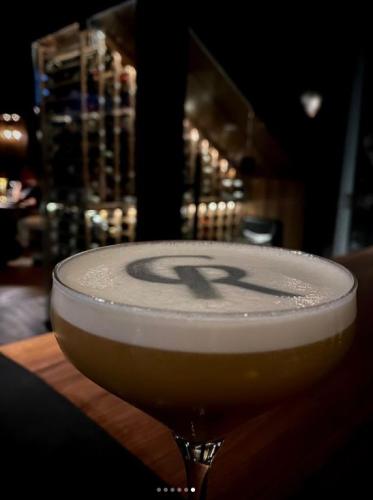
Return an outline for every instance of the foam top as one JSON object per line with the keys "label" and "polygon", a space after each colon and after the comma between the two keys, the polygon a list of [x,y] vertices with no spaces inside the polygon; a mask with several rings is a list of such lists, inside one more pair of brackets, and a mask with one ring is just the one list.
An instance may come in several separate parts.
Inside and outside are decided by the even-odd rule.
{"label": "foam top", "polygon": [[[251,345],[250,350],[267,350],[270,345],[284,348],[319,340],[338,333],[352,323],[355,312],[354,294],[342,299],[353,287],[354,279],[346,269],[329,261],[303,253],[274,248],[210,242],[164,242],[109,246],[79,254],[62,262],[57,269],[58,278],[66,287],[57,284],[59,301],[54,293],[54,308],[67,319],[74,317],[74,324],[93,333],[125,342],[136,343],[150,347],[162,347],[170,349],[224,351],[228,348],[240,350]],[[219,337],[221,328],[225,331],[223,344],[212,341],[212,337]],[[274,335],[265,336],[266,324],[278,332]],[[238,336],[244,340],[234,347],[237,327],[241,332]],[[311,318],[314,322],[312,334],[306,326]],[[291,333],[281,331],[284,320]],[[199,330],[204,332],[205,338],[197,340]],[[96,311],[98,321],[92,321],[92,311]],[[127,331],[131,324],[136,333]],[[151,330],[144,334],[148,322]],[[183,340],[177,332],[184,330]],[[87,315],[83,314],[83,308],[88,308]],[[119,331],[114,325],[118,321]],[[335,323],[331,328],[330,320]]]}

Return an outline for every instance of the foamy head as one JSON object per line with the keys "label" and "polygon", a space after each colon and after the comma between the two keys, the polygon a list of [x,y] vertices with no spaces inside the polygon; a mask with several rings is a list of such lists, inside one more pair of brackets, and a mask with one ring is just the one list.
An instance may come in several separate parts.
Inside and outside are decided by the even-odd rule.
{"label": "foamy head", "polygon": [[302,253],[273,248],[210,242],[163,242],[109,246],[79,254],[62,262],[56,269],[53,297],[53,306],[57,314],[76,326],[97,335],[130,344],[163,349],[202,352],[256,352],[289,348],[316,342],[337,334],[352,324],[356,313],[354,279],[346,269],[329,261]]}

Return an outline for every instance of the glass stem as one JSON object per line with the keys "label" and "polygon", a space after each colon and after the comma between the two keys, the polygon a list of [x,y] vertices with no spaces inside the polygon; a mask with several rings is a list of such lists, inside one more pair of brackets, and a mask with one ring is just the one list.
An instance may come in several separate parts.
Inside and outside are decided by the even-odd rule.
{"label": "glass stem", "polygon": [[186,471],[188,494],[188,499],[201,500],[205,500],[207,497],[207,483],[208,473],[213,460],[217,453],[223,443],[223,440],[219,440],[208,442],[198,443],[194,443],[187,440],[178,435],[174,435],[175,439],[183,458]]}

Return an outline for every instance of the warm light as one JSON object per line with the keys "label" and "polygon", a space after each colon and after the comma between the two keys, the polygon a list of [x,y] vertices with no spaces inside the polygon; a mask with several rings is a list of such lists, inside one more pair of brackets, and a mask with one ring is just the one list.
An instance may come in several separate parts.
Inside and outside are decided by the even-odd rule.
{"label": "warm light", "polygon": [[226,203],[224,202],[219,202],[218,205],[218,209],[222,211],[224,211],[226,208]]}
{"label": "warm light", "polygon": [[194,215],[196,211],[196,207],[195,204],[191,203],[193,204],[189,204],[188,209],[188,214],[192,216]]}
{"label": "warm light", "polygon": [[21,139],[22,135],[22,133],[21,132],[17,130],[13,130],[12,133],[13,138],[18,141]]}
{"label": "warm light", "polygon": [[236,175],[236,169],[232,167],[232,168],[229,169],[227,174],[230,178],[234,178]]}
{"label": "warm light", "polygon": [[131,65],[127,65],[124,67],[124,71],[127,72],[130,77],[136,77],[136,69]]}
{"label": "warm light", "polygon": [[189,115],[194,113],[196,109],[196,105],[195,101],[191,98],[190,98],[185,101],[185,103],[184,108],[186,113],[189,114]]}
{"label": "warm light", "polygon": [[231,201],[230,200],[227,204],[227,208],[231,210],[233,210],[235,207],[235,202]]}
{"label": "warm light", "polygon": [[2,119],[7,122],[13,121],[18,122],[20,119],[20,115],[16,114],[3,113],[5,114],[1,115],[0,114],[1,119]]}
{"label": "warm light", "polygon": [[195,128],[193,128],[190,132],[190,137],[191,141],[196,142],[199,140],[199,133],[197,129]]}
{"label": "warm light", "polygon": [[136,207],[129,207],[127,213],[128,216],[131,217],[136,217],[137,213],[137,211]]}
{"label": "warm light", "polygon": [[230,188],[232,185],[232,180],[230,179],[223,179],[222,181],[222,185],[227,188]]}
{"label": "warm light", "polygon": [[8,179],[4,177],[0,177],[0,203],[6,203],[7,201],[7,187]]}
{"label": "warm light", "polygon": [[214,148],[211,148],[210,151],[210,155],[212,160],[217,160],[219,156],[218,150]]}
{"label": "warm light", "polygon": [[209,141],[205,139],[204,138],[201,142],[201,149],[203,153],[207,153],[209,148]]}
{"label": "warm light", "polygon": [[2,135],[5,139],[10,140],[14,140],[19,141],[22,137],[23,133],[18,130],[12,129],[8,128],[10,129],[5,129],[2,131]]}
{"label": "warm light", "polygon": [[208,206],[209,210],[214,211],[216,211],[217,207],[217,204],[214,202],[210,202]]}
{"label": "warm light", "polygon": [[119,64],[121,63],[122,58],[121,54],[117,51],[113,51],[113,58],[116,63]]}
{"label": "warm light", "polygon": [[224,173],[226,173],[228,170],[228,161],[225,159],[221,159],[219,163],[221,171]]}
{"label": "warm light", "polygon": [[46,208],[48,212],[52,212],[56,211],[59,207],[57,203],[51,202],[49,202],[46,206]]}
{"label": "warm light", "polygon": [[62,123],[68,124],[72,123],[72,117],[69,115],[53,115],[52,118],[51,118],[54,123]]}
{"label": "warm light", "polygon": [[96,33],[97,39],[100,40],[104,40],[105,38],[105,33],[103,31],[99,30]]}
{"label": "warm light", "polygon": [[116,218],[121,218],[123,214],[122,210],[119,208],[115,208],[113,212],[113,216]]}
{"label": "warm light", "polygon": [[200,203],[198,207],[198,212],[199,214],[203,214],[206,213],[207,209],[207,207],[205,203]]}
{"label": "warm light", "polygon": [[0,177],[0,191],[2,191],[6,190],[7,185],[8,181],[8,179],[4,177]]}
{"label": "warm light", "polygon": [[322,97],[319,93],[312,91],[307,91],[301,95],[300,100],[305,112],[310,118],[314,118],[320,110],[322,103]]}

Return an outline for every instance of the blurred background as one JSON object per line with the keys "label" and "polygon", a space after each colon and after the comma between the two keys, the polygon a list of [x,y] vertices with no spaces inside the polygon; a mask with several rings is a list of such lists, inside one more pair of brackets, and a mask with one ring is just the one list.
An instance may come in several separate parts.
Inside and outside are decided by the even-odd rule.
{"label": "blurred background", "polygon": [[[356,23],[351,13],[338,12],[338,22],[315,5],[308,5],[304,12],[248,11],[241,1],[219,4],[211,1],[154,2],[143,0],[120,3],[110,0],[91,2],[86,7],[70,0],[46,6],[39,0],[23,7],[9,3],[4,10],[0,32],[2,78],[0,82],[0,344],[44,332],[50,326],[47,313],[51,270],[56,262],[79,251],[98,246],[146,239],[199,239],[200,240],[235,241],[255,245],[278,245],[332,258],[373,244],[373,127],[372,127],[371,54],[361,25]],[[361,26],[359,36],[352,35],[353,29]]]}

